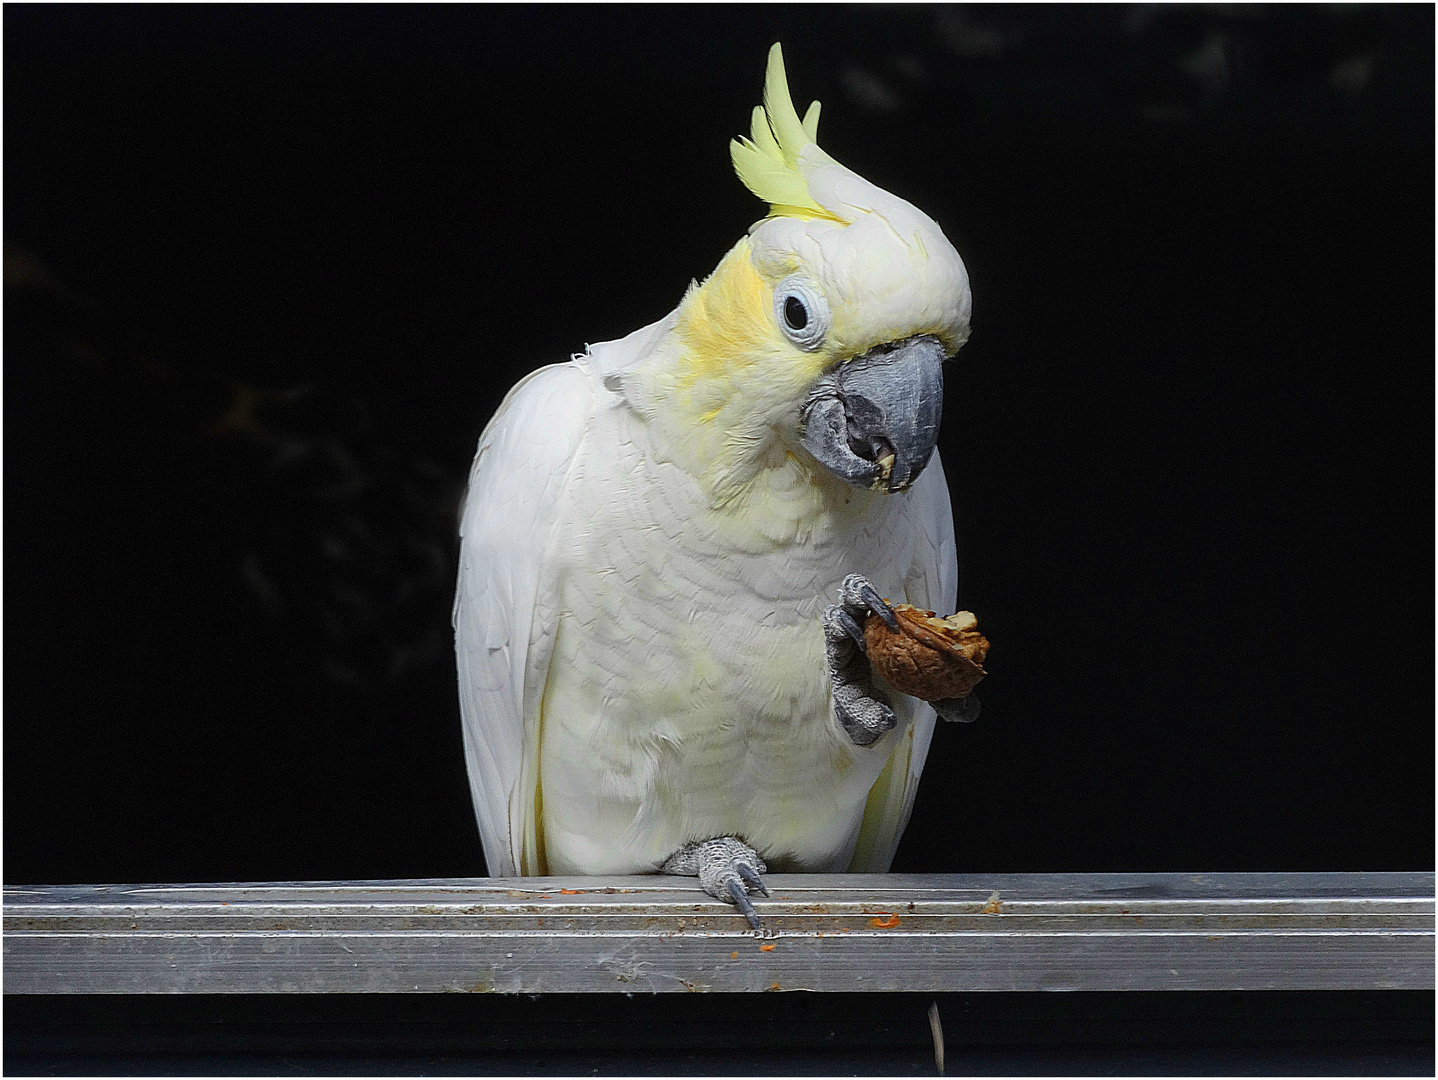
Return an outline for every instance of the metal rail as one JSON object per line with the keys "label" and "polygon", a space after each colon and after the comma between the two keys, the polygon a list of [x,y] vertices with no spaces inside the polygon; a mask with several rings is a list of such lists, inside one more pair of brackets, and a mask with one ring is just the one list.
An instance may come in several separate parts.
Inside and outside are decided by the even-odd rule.
{"label": "metal rail", "polygon": [[910,991],[1306,989],[1433,989],[1435,908],[1433,873],[1275,874],[881,875],[769,875],[770,900],[756,900],[765,929],[755,934],[733,910],[700,892],[694,880],[668,877],[495,879],[325,883],[10,887],[4,891],[3,975],[5,993],[413,993],[417,992]]}

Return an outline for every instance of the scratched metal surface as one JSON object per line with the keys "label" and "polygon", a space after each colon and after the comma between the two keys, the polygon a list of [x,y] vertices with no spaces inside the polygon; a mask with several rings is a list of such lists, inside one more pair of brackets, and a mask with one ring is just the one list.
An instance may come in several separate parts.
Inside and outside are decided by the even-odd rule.
{"label": "scratched metal surface", "polygon": [[613,992],[817,990],[860,991],[1304,989],[1431,989],[1434,985],[1434,874],[1428,873],[1324,874],[918,875],[770,875],[771,899],[756,901],[765,929],[755,934],[732,909],[705,896],[692,879],[658,877],[241,884],[11,887],[4,891],[4,988],[6,993]]}

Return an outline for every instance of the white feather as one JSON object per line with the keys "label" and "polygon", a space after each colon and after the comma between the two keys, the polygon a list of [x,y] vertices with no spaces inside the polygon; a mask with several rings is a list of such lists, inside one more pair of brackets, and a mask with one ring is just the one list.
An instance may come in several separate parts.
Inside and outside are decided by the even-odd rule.
{"label": "white feather", "polygon": [[461,517],[461,552],[453,620],[456,644],[465,750],[473,799],[490,874],[497,877],[534,872],[532,854],[537,843],[534,803],[538,707],[554,636],[553,618],[546,618],[540,604],[546,584],[544,552],[554,530],[561,494],[593,408],[592,382],[579,363],[539,368],[512,389],[481,436]]}
{"label": "white feather", "polygon": [[[866,807],[858,845],[847,870],[857,873],[887,873],[903,832],[909,820],[937,718],[932,706],[902,697],[914,714],[909,738],[896,745],[889,768],[876,784]],[[908,604],[943,614],[953,613],[957,600],[957,556],[950,497],[938,451],[906,497],[905,514],[917,527],[905,533],[916,538],[912,567],[904,586]]]}

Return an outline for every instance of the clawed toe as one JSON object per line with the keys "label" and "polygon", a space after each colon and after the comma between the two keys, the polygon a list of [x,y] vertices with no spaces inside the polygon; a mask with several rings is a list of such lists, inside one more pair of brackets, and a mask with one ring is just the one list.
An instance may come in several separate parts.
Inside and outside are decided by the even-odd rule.
{"label": "clawed toe", "polygon": [[748,896],[750,891],[755,891],[766,897],[770,894],[759,875],[768,868],[754,849],[736,838],[726,836],[687,844],[664,861],[660,868],[663,872],[697,876],[702,889],[711,896],[735,905],[755,931],[761,929],[759,916]]}
{"label": "clawed toe", "polygon": [[849,574],[841,584],[839,592],[841,603],[846,610],[856,616],[862,614],[866,610],[878,615],[892,631],[899,632],[899,625],[891,607],[877,592],[871,583],[861,575]]}
{"label": "clawed toe", "polygon": [[900,628],[896,617],[892,609],[870,584],[866,582],[860,591],[861,597],[870,610],[879,616],[892,631],[899,632]]}
{"label": "clawed toe", "polygon": [[933,702],[933,707],[940,718],[950,722],[969,723],[974,722],[980,716],[980,701],[975,694],[971,693],[965,697],[945,699]]}
{"label": "clawed toe", "polygon": [[874,691],[867,695],[852,686],[836,686],[834,704],[836,715],[841,725],[857,745],[868,746],[896,726],[896,717],[891,707],[873,695]]}
{"label": "clawed toe", "polygon": [[827,608],[823,621],[835,719],[856,745],[868,746],[896,726],[896,717],[884,696],[872,683],[872,671],[867,660],[863,621],[872,611],[897,631],[898,625],[893,611],[865,577],[850,573],[839,587],[839,604]]}
{"label": "clawed toe", "polygon": [[832,610],[833,618],[861,650],[866,650],[866,642],[863,628],[855,618],[841,607],[835,606]]}
{"label": "clawed toe", "polygon": [[759,892],[764,897],[769,897],[769,891],[756,870],[746,862],[738,862],[735,866],[736,871],[748,887]]}
{"label": "clawed toe", "polygon": [[744,883],[740,881],[739,876],[735,874],[728,877],[724,882],[728,898],[743,913],[751,928],[757,931],[761,929],[761,925],[758,914],[748,897]]}

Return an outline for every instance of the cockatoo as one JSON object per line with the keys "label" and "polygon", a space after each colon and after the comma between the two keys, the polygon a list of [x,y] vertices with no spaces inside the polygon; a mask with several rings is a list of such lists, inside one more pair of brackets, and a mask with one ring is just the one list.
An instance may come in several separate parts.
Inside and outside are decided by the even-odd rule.
{"label": "cockatoo", "polygon": [[[889,689],[870,670],[863,648],[862,619],[895,617],[883,597],[946,613],[955,607],[957,564],[949,492],[935,448],[942,406],[942,365],[968,338],[972,297],[963,260],[931,217],[845,168],[817,145],[818,101],[800,118],[791,100],[779,44],[770,50],[762,106],[753,110],[751,137],[730,143],[738,178],[770,208],[701,284],[692,284],[674,311],[645,328],[528,375],[511,390],[481,436],[466,495],[454,620],[465,750],[474,805],[491,876],[687,873],[758,926],[750,891],[765,895],[764,871],[886,872],[908,818],[935,724],[935,708]],[[976,701],[938,702],[946,719],[971,720]]]}

